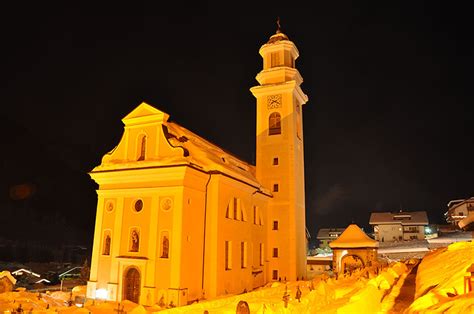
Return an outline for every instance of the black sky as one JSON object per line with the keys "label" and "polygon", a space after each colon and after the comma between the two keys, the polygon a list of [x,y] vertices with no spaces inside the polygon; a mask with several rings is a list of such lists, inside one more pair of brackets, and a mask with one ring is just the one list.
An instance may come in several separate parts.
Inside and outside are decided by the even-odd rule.
{"label": "black sky", "polygon": [[[344,227],[353,221],[367,229],[370,211],[427,210],[432,223],[440,223],[448,200],[473,196],[474,117],[473,110],[473,51],[471,11],[459,3],[427,1],[386,2],[374,1],[315,1],[309,6],[294,1],[286,4],[248,2],[230,3],[224,1],[216,3],[133,4],[98,7],[69,2],[54,7],[42,2],[33,6],[24,3],[4,8],[1,22],[2,44],[1,120],[2,160],[0,237],[9,238],[34,236],[39,241],[58,239],[90,245],[95,219],[96,202],[95,185],[87,174],[120,139],[123,129],[121,119],[143,100],[170,114],[171,119],[250,162],[255,162],[255,100],[248,89],[257,84],[255,77],[263,63],[257,49],[276,31],[275,18],[280,15],[283,30],[301,51],[296,65],[305,80],[302,86],[310,101],[303,108],[304,118],[307,227],[314,237],[320,227]],[[12,199],[12,188],[20,183],[34,188],[26,199]],[[21,228],[11,223],[17,216],[22,216]]]}

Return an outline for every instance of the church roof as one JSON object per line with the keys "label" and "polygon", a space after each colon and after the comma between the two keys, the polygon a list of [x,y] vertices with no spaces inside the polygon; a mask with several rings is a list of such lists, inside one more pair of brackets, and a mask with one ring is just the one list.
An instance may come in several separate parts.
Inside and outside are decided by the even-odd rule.
{"label": "church roof", "polygon": [[182,147],[186,151],[188,156],[184,157],[186,161],[201,168],[205,171],[219,171],[230,175],[253,185],[261,186],[255,176],[256,172],[254,166],[242,160],[230,153],[176,123],[168,121],[162,124],[167,127],[168,135],[168,140],[171,145],[175,147]]}
{"label": "church roof", "polygon": [[101,164],[93,169],[93,173],[104,171],[117,170],[133,168],[135,169],[147,167],[163,167],[181,165],[188,165],[200,170],[210,173],[221,173],[257,188],[262,192],[268,195],[271,195],[270,191],[262,186],[256,178],[256,171],[254,166],[242,160],[214,144],[197,135],[189,130],[174,122],[168,121],[169,115],[143,102],[124,118],[122,120],[125,125],[126,129],[132,127],[139,127],[143,125],[155,124],[162,128],[161,137],[156,141],[163,141],[168,143],[173,153],[167,153],[155,155],[151,158],[138,161],[129,159],[125,154],[125,149],[120,150],[119,147],[123,147],[128,144],[122,139],[118,146],[104,156]]}
{"label": "church roof", "polygon": [[368,236],[355,224],[350,224],[338,238],[330,243],[329,246],[332,248],[355,248],[374,247],[378,247],[378,242],[372,239]]}

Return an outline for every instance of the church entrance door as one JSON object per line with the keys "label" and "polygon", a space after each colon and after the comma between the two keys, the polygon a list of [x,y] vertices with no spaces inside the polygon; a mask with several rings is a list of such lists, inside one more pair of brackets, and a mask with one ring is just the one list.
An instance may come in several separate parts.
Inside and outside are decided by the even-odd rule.
{"label": "church entrance door", "polygon": [[135,268],[129,268],[124,274],[123,297],[124,300],[128,300],[138,304],[139,303],[140,289],[140,275],[139,271]]}

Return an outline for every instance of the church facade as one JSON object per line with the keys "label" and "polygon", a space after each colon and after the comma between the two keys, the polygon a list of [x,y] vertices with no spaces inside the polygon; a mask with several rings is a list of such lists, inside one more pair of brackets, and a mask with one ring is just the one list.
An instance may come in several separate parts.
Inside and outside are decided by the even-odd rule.
{"label": "church facade", "polygon": [[294,43],[279,30],[258,50],[263,59],[263,68],[256,78],[259,85],[250,89],[256,100],[257,125],[256,130],[256,165],[248,164],[169,119],[169,115],[145,103],[141,104],[123,119],[124,133],[120,143],[102,158],[102,162],[89,173],[99,186],[97,210],[90,276],[87,287],[87,297],[119,301],[127,300],[146,305],[184,305],[194,300],[248,291],[272,281],[303,279],[306,273],[306,246],[302,106],[308,101],[300,86],[303,80],[295,66],[299,53]]}

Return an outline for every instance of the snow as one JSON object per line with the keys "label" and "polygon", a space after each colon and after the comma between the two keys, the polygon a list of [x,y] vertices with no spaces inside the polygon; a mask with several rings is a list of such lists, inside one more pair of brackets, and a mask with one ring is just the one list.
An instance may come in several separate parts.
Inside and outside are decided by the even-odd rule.
{"label": "snow", "polygon": [[340,236],[334,241],[330,242],[329,246],[332,248],[347,248],[368,247],[378,247],[378,242],[374,240],[369,237],[355,224],[350,224]]}
{"label": "snow", "polygon": [[[406,272],[407,268],[404,263],[397,262],[387,267],[380,269],[375,266],[358,271],[347,277],[341,276],[337,279],[322,275],[308,281],[274,282],[248,293],[237,295],[228,295],[182,307],[163,309],[157,305],[146,308],[128,301],[121,302],[120,306],[128,313],[132,314],[159,313],[165,314],[202,313],[206,310],[210,313],[235,313],[238,302],[242,300],[247,302],[251,313],[355,313],[374,312],[381,308],[382,298],[402,274]],[[118,308],[118,303],[109,301],[100,301],[88,300],[83,307],[68,306],[68,300],[74,300],[76,295],[83,296],[84,287],[73,288],[72,294],[68,292],[58,292],[38,294],[24,291],[0,294],[0,313],[10,313],[21,304],[23,309],[35,313],[103,313],[116,313]],[[296,295],[298,288],[301,292],[301,297],[298,301]],[[286,293],[288,296],[287,308],[283,298]],[[49,305],[49,309],[45,308]]]}
{"label": "snow", "polygon": [[[381,268],[381,265],[365,268],[346,277],[342,276],[338,278],[320,275],[308,281],[274,282],[248,293],[236,295],[226,295],[215,299],[202,301],[186,306],[174,308],[145,307],[126,301],[119,303],[127,313],[141,314],[150,313],[177,314],[200,313],[235,313],[238,301],[247,301],[251,313],[390,313],[409,270],[405,262],[395,262]],[[474,292],[464,294],[464,276],[468,275],[467,270],[474,262],[474,242],[458,242],[426,254],[419,266],[416,281],[416,299],[404,313],[474,313]],[[74,300],[75,295],[84,295],[85,287],[73,288],[73,294],[66,292],[58,292],[38,294],[25,291],[0,293],[0,312],[9,313],[21,304],[25,311],[35,313],[115,313],[118,306],[117,302],[88,300],[83,307],[68,306],[68,300]],[[301,289],[301,298],[297,300],[296,295],[297,289]],[[284,294],[288,294],[288,302],[285,308]]]}
{"label": "snow", "polygon": [[446,313],[474,313],[474,292],[464,294],[464,276],[468,275],[467,270],[474,262],[474,242],[458,242],[452,244],[447,247],[438,249],[426,255],[419,266],[416,282],[416,299],[408,309],[408,313],[429,313],[433,312]]}

